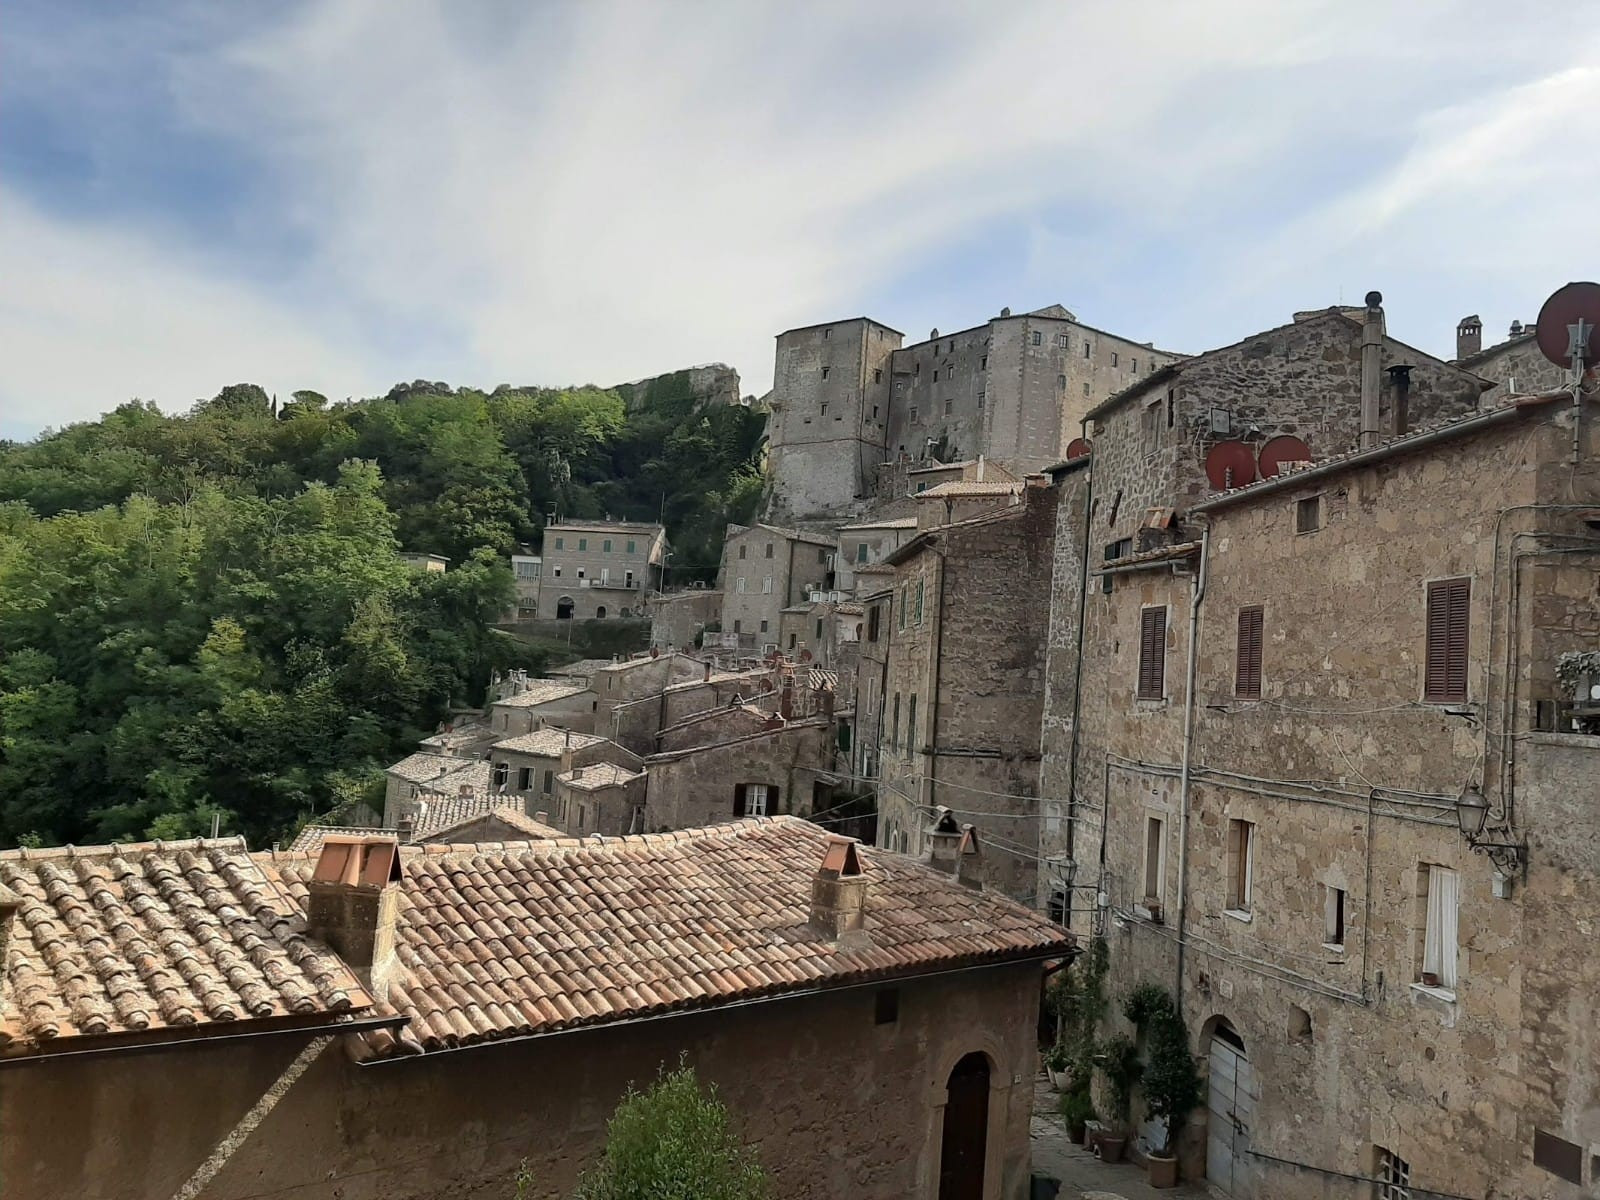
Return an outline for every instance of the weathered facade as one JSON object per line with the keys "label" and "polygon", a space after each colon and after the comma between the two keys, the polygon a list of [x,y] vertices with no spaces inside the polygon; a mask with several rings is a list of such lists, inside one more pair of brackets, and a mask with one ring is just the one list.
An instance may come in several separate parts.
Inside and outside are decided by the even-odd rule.
{"label": "weathered facade", "polygon": [[1039,738],[1057,499],[1044,477],[1034,477],[1014,504],[994,513],[926,531],[889,556],[895,571],[891,622],[879,617],[879,635],[887,637],[886,670],[876,702],[882,729],[877,742],[880,845],[921,854],[926,830],[940,806],[993,830],[984,878],[1010,895],[1032,899],[1034,887],[1034,828],[1038,806]]}
{"label": "weathered facade", "polygon": [[646,828],[653,831],[683,829],[716,824],[740,817],[783,814],[806,815],[827,807],[826,798],[835,769],[835,742],[832,721],[821,717],[776,724],[770,728],[713,741],[704,741],[688,749],[661,752],[647,757]]}
{"label": "weathered facade", "polygon": [[856,572],[859,568],[880,563],[894,550],[916,534],[917,522],[915,515],[893,517],[882,517],[841,527],[837,541],[835,579],[836,588],[850,594],[857,590]]}
{"label": "weathered facade", "polygon": [[586,732],[593,729],[599,701],[596,693],[581,683],[560,679],[521,679],[514,683],[515,690],[491,704],[488,716],[491,729],[502,738],[532,732],[548,724]]}
{"label": "weathered facade", "polygon": [[647,612],[651,620],[650,646],[659,650],[693,650],[698,648],[701,637],[708,626],[720,625],[723,597],[719,590],[708,588],[693,588],[685,591],[664,593],[647,599]]}
{"label": "weathered facade", "polygon": [[1478,316],[1468,316],[1457,325],[1457,365],[1494,384],[1482,397],[1483,407],[1491,407],[1503,402],[1508,396],[1534,394],[1570,385],[1570,369],[1552,362],[1543,355],[1535,340],[1536,326],[1513,322],[1505,340],[1486,348],[1482,347],[1482,327]]}
{"label": "weathered facade", "polygon": [[733,636],[739,646],[750,650],[778,644],[781,610],[809,599],[813,591],[829,589],[833,581],[835,536],[759,524],[747,527],[729,526],[725,542],[719,579],[723,597],[721,627],[725,637]]}
{"label": "weathered facade", "polygon": [[646,618],[645,597],[660,589],[669,549],[663,525],[651,523],[567,520],[545,527],[538,606],[539,619],[587,619]]}

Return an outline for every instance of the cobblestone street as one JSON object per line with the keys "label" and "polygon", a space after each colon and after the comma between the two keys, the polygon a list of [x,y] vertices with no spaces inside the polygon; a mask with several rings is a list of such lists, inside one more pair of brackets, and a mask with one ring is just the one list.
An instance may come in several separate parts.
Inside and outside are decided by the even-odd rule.
{"label": "cobblestone street", "polygon": [[1048,1200],[1052,1194],[1042,1180],[1052,1180],[1061,1185],[1055,1196],[1060,1200],[1190,1200],[1209,1195],[1204,1187],[1186,1182],[1175,1189],[1156,1189],[1149,1185],[1144,1167],[1132,1163],[1104,1164],[1086,1149],[1071,1142],[1057,1110],[1058,1094],[1051,1089],[1047,1077],[1040,1073],[1035,1082],[1035,1101],[1030,1130],[1034,1200]]}

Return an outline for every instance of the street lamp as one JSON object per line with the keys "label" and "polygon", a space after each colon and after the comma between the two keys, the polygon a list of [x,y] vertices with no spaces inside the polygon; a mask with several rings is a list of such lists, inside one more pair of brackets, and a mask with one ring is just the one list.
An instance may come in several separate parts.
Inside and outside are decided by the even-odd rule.
{"label": "street lamp", "polygon": [[1482,833],[1486,823],[1489,809],[1488,802],[1482,791],[1473,785],[1469,785],[1456,800],[1456,816],[1461,833],[1470,842],[1475,841]]}
{"label": "street lamp", "polygon": [[1524,844],[1507,840],[1484,840],[1485,832],[1508,839],[1513,833],[1508,823],[1488,824],[1490,805],[1480,788],[1469,784],[1457,798],[1455,812],[1459,830],[1474,852],[1485,854],[1503,876],[1510,878],[1521,866],[1526,853]]}

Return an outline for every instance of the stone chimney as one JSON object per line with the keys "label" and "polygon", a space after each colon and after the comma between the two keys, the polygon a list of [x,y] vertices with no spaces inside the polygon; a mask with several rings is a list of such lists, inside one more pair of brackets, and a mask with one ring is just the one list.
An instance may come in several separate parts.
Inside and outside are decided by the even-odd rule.
{"label": "stone chimney", "polygon": [[327,944],[359,977],[375,996],[382,998],[395,958],[395,930],[402,875],[399,844],[389,836],[327,835],[309,885],[306,910],[308,935]]}
{"label": "stone chimney", "polygon": [[401,814],[397,822],[397,830],[399,841],[406,844],[411,841],[414,835],[416,826],[416,818],[414,813],[408,811]]}
{"label": "stone chimney", "polygon": [[1365,298],[1366,308],[1362,326],[1360,361],[1360,426],[1359,447],[1364,448],[1378,446],[1381,434],[1381,367],[1383,343],[1385,332],[1381,293],[1375,290],[1367,293]]}
{"label": "stone chimney", "polygon": [[956,873],[960,882],[965,886],[976,889],[982,889],[981,871],[982,863],[981,849],[976,827],[970,823],[962,826],[962,833],[957,853],[957,866]]}
{"label": "stone chimney", "polygon": [[549,812],[544,810],[538,810],[533,815],[533,819],[543,824],[549,824]]}
{"label": "stone chimney", "polygon": [[571,770],[571,777],[573,781],[577,781],[583,779],[584,768],[581,766],[573,766]]}
{"label": "stone chimney", "polygon": [[955,874],[963,835],[961,826],[956,822],[950,809],[940,805],[937,818],[927,829],[929,841],[928,866],[948,874]]}
{"label": "stone chimney", "polygon": [[1461,318],[1456,331],[1456,358],[1459,360],[1479,352],[1482,347],[1482,323],[1480,317],[1476,314]]}
{"label": "stone chimney", "polygon": [[823,863],[813,879],[809,926],[816,933],[832,941],[866,945],[865,908],[867,885],[857,850],[858,840],[836,834],[828,834]]}

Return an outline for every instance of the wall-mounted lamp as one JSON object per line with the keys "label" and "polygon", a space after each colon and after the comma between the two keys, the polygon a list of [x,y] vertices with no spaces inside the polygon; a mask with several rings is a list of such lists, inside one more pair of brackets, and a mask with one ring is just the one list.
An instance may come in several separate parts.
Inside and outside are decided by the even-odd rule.
{"label": "wall-mounted lamp", "polygon": [[1475,852],[1484,853],[1502,874],[1510,878],[1521,867],[1526,852],[1525,845],[1511,841],[1485,840],[1485,833],[1508,838],[1513,832],[1507,824],[1488,825],[1490,805],[1482,791],[1474,785],[1469,785],[1456,800],[1455,812],[1460,832]]}

